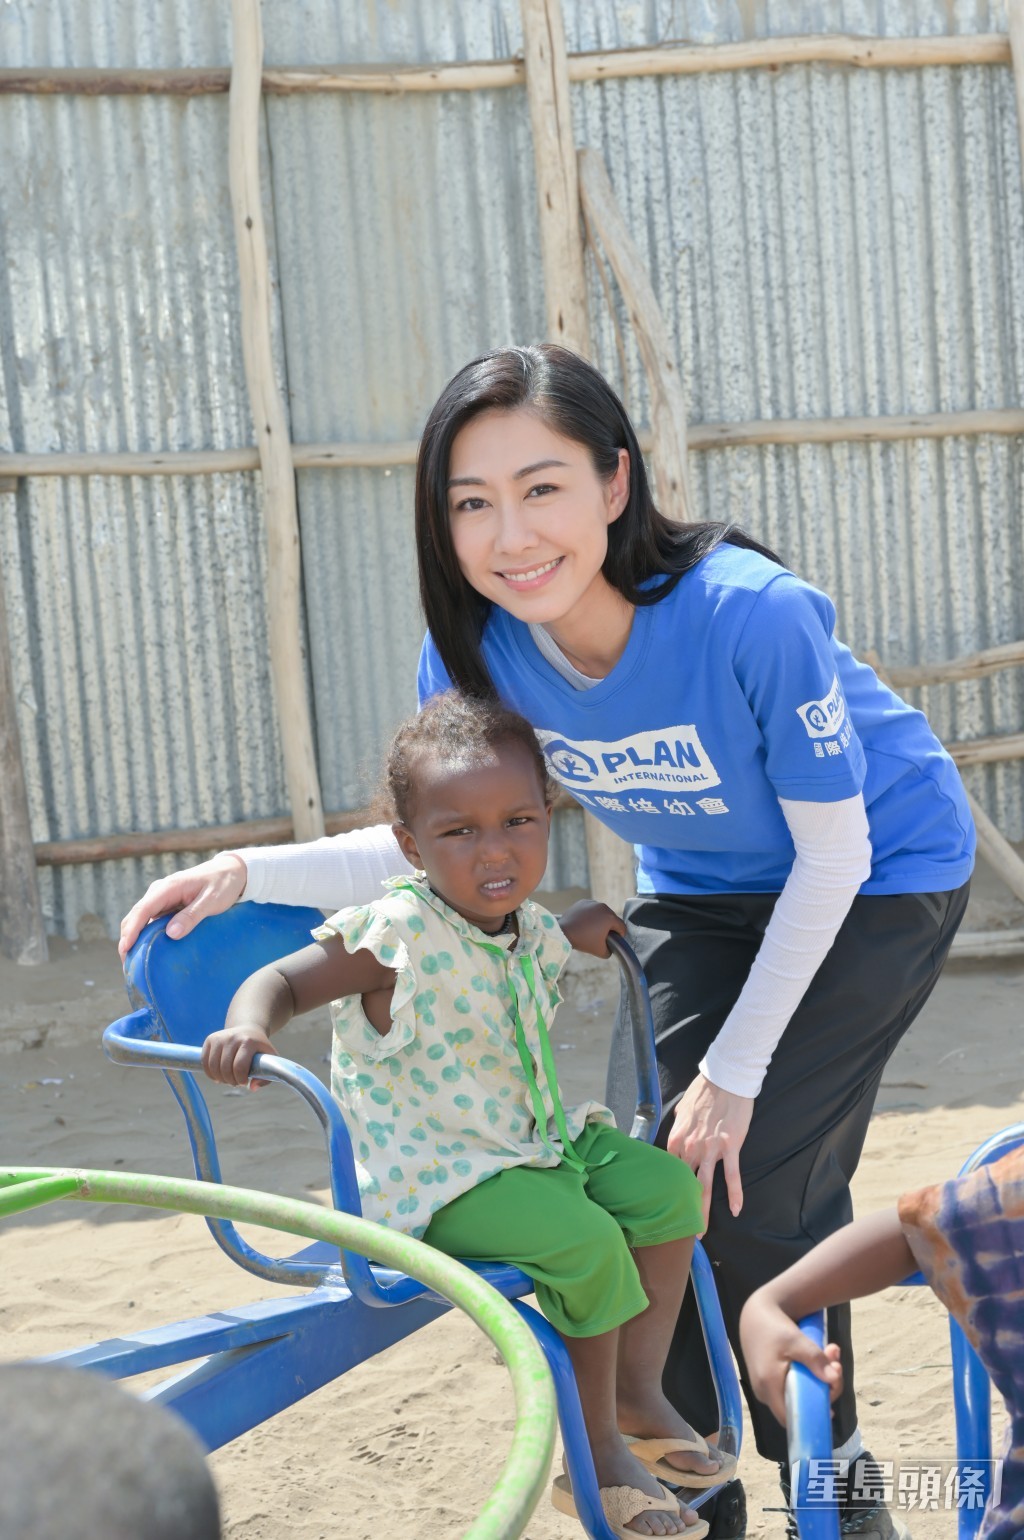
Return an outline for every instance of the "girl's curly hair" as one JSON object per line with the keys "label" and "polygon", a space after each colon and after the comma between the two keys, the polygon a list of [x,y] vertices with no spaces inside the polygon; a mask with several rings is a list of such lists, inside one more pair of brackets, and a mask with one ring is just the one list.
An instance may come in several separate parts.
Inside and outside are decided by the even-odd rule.
{"label": "girl's curly hair", "polygon": [[379,820],[407,823],[415,807],[417,762],[427,752],[454,767],[467,766],[489,759],[503,744],[520,743],[533,758],[546,805],[551,806],[557,790],[548,773],[545,757],[532,726],[523,716],[494,700],[473,699],[452,690],[434,697],[419,713],[399,725],[386,755],[374,811]]}

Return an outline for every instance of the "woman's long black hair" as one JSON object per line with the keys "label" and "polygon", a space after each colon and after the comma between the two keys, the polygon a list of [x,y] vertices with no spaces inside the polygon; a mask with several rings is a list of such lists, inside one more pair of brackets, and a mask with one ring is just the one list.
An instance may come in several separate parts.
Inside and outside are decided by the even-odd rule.
{"label": "woman's long black hair", "polygon": [[[577,354],[553,344],[499,349],[467,364],[448,383],[427,419],[418,454],[415,495],[415,524],[421,600],[428,628],[453,685],[468,695],[485,698],[495,694],[481,651],[481,639],[491,604],[462,575],[451,538],[447,486],[452,445],[460,429],[485,410],[530,408],[555,432],[588,448],[597,476],[608,480],[618,467],[620,449],[627,449],[630,463],[629,497],[621,514],[609,527],[608,550],[602,569],[606,581],[634,606],[650,605],[667,596],[686,572],[723,541],[756,550],[778,562],[778,556],[736,527],[722,523],[679,524],[664,517],[654,505],[636,433],[618,397],[600,373]],[[659,575],[664,581],[641,586]]]}

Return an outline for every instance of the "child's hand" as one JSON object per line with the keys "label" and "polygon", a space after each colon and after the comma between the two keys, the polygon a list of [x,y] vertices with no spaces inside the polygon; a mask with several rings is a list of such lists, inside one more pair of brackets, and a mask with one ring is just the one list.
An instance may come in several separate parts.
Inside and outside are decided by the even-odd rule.
{"label": "child's hand", "polygon": [[559,919],[560,927],[574,949],[601,958],[609,958],[608,934],[613,933],[625,936],[626,928],[624,921],[605,904],[590,900],[583,900],[571,906]]}
{"label": "child's hand", "polygon": [[842,1391],[843,1377],[839,1346],[829,1343],[822,1352],[799,1328],[774,1301],[764,1297],[764,1289],[753,1294],[743,1308],[740,1324],[741,1342],[750,1384],[755,1394],[772,1412],[782,1425],[787,1424],[784,1393],[786,1376],[792,1363],[802,1363],[830,1387],[830,1401],[834,1402]]}
{"label": "child's hand", "polygon": [[[241,1024],[214,1032],[205,1040],[202,1051],[202,1066],[206,1074],[213,1080],[230,1085],[247,1085],[253,1058],[260,1053],[275,1055],[276,1051],[266,1033],[259,1027]],[[253,1085],[263,1085],[266,1081],[254,1081]]]}

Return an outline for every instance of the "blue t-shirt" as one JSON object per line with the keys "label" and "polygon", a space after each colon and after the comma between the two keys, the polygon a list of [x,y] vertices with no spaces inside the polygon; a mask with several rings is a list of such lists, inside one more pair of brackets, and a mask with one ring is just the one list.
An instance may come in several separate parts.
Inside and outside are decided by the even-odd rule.
{"label": "blue t-shirt", "polygon": [[[624,654],[609,675],[589,690],[578,691],[543,658],[525,624],[494,606],[481,639],[484,660],[501,698],[534,724],[553,775],[582,805],[637,848],[639,892],[708,894],[781,891],[794,859],[794,848],[778,798],[829,803],[864,793],[873,853],[871,874],[860,891],[871,895],[952,890],[966,881],[973,867],[974,827],[958,771],[921,714],[892,693],[833,636],[835,610],[827,596],[756,552],[723,544],[684,575],[670,595],[648,607],[637,608]],[[421,703],[451,684],[429,635],[421,653],[418,683]]]}

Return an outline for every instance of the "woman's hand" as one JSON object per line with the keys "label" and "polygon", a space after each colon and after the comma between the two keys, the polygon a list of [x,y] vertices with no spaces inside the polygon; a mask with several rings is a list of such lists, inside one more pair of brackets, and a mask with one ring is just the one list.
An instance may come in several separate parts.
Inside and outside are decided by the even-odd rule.
{"label": "woman's hand", "polygon": [[[248,1083],[253,1058],[260,1053],[277,1055],[269,1038],[263,1028],[242,1023],[213,1033],[205,1040],[202,1050],[202,1068],[211,1079],[225,1084],[242,1086]],[[254,1086],[266,1084],[266,1081],[253,1081]]]}
{"label": "woman's hand", "polygon": [[822,1351],[773,1300],[765,1297],[766,1291],[762,1289],[754,1293],[743,1308],[740,1321],[741,1344],[751,1387],[757,1397],[768,1407],[782,1425],[786,1425],[785,1382],[792,1363],[802,1363],[820,1380],[829,1385],[831,1401],[835,1401],[843,1389],[843,1374],[838,1345],[828,1344]]}
{"label": "woman's hand", "polygon": [[606,960],[610,955],[608,935],[614,932],[625,937],[626,929],[624,920],[604,903],[591,900],[582,900],[571,906],[559,919],[559,926],[574,949]]}
{"label": "woman's hand", "polygon": [[713,1178],[716,1165],[722,1162],[731,1213],[735,1216],[742,1210],[743,1196],[739,1165],[739,1154],[748,1131],[755,1099],[723,1090],[699,1073],[677,1104],[674,1124],[667,1141],[668,1151],[681,1159],[693,1169],[702,1187],[704,1224],[708,1223]]}
{"label": "woman's hand", "polygon": [[151,883],[145,894],[130,910],[121,923],[118,951],[123,962],[140,933],[150,921],[173,910],[181,911],[167,925],[167,935],[173,939],[183,938],[205,917],[225,911],[241,898],[246,886],[247,872],[244,860],[235,853],[221,853],[202,863]]}

